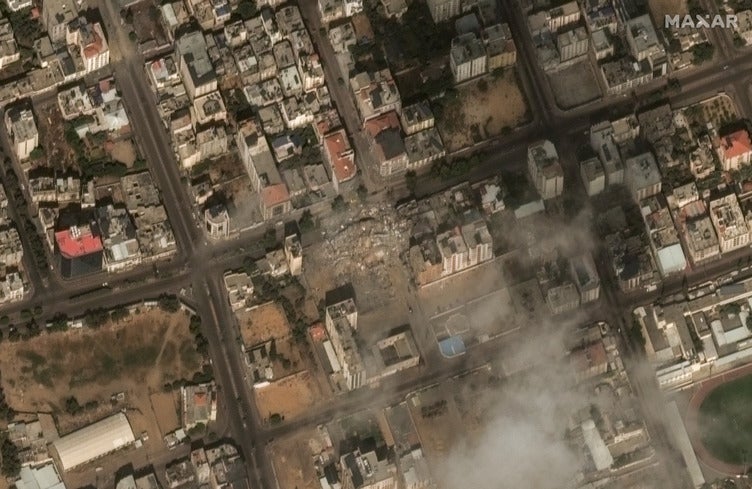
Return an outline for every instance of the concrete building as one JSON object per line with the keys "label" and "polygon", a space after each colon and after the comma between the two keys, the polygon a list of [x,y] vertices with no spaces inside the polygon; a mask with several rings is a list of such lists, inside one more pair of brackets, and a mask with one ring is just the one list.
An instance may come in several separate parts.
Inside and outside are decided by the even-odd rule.
{"label": "concrete building", "polygon": [[349,390],[355,390],[366,383],[366,373],[365,368],[352,333],[357,330],[357,322],[358,314],[355,302],[355,298],[350,287],[344,287],[327,293],[325,316],[325,327],[339,367],[345,386]]}
{"label": "concrete building", "polygon": [[559,162],[558,154],[554,145],[550,140],[543,140],[529,146],[527,154],[527,164],[530,177],[535,187],[542,199],[546,200],[560,196],[563,191],[563,170]]}
{"label": "concrete building", "polygon": [[68,24],[77,18],[76,4],[74,0],[45,0],[42,4],[42,12],[41,19],[50,39],[53,44],[61,44],[65,42],[66,36],[66,31]]}
{"label": "concrete building", "polygon": [[350,79],[350,86],[363,124],[369,119],[391,111],[401,112],[401,98],[395,82],[390,71],[387,69],[376,72],[361,72]]}
{"label": "concrete building", "polygon": [[710,202],[709,210],[711,219],[717,234],[721,251],[723,253],[729,252],[743,247],[749,244],[750,239],[749,230],[735,194],[732,193]]}
{"label": "concrete building", "polygon": [[577,27],[577,28],[563,32],[557,35],[556,42],[557,47],[560,57],[562,63],[584,56],[588,53],[590,37],[584,27]]}
{"label": "concrete building", "polygon": [[485,44],[488,61],[488,72],[498,69],[502,69],[516,64],[517,54],[517,50],[510,30],[507,23],[492,25],[483,29],[481,33],[481,38]]}
{"label": "concrete building", "polygon": [[129,422],[125,414],[117,413],[56,440],[52,444],[63,471],[66,472],[118,450],[129,446],[135,442],[135,438]]}
{"label": "concrete building", "polygon": [[17,479],[14,484],[16,489],[66,489],[66,485],[62,480],[53,463],[48,463],[38,466],[23,466],[20,471]]}
{"label": "concrete building", "polygon": [[591,36],[591,46],[596,59],[597,60],[602,60],[614,55],[615,49],[613,44],[606,33],[605,29],[601,29],[592,32]]}
{"label": "concrete building", "polygon": [[373,438],[354,441],[356,446],[341,455],[340,462],[342,469],[342,489],[397,489],[398,485],[395,465],[388,458],[389,449],[384,446],[379,447]]}
{"label": "concrete building", "polygon": [[91,24],[84,17],[80,17],[69,23],[66,32],[66,41],[68,45],[74,45],[78,47],[80,55],[83,60],[86,73],[90,73],[105,67],[109,64],[110,55],[109,48],[107,41],[100,24],[96,23]]}
{"label": "concrete building", "polygon": [[614,95],[625,93],[651,81],[654,77],[650,64],[646,59],[641,62],[634,62],[626,57],[613,61],[602,63],[600,72],[607,87],[607,94]]}
{"label": "concrete building", "polygon": [[661,197],[649,197],[639,203],[641,213],[645,221],[651,248],[658,268],[663,278],[671,274],[684,272],[688,266],[671,213]]}
{"label": "concrete building", "polygon": [[236,141],[241,159],[249,175],[253,189],[260,195],[259,204],[263,219],[279,218],[292,210],[292,205],[287,187],[282,180],[267,141],[257,124],[252,120],[248,120],[241,123],[237,133]]}
{"label": "concrete building", "polygon": [[201,31],[194,31],[183,35],[177,40],[175,48],[178,58],[178,68],[187,92],[191,100],[217,90],[217,76],[211,62],[206,41]]}
{"label": "concrete building", "polygon": [[55,249],[59,262],[59,270],[63,277],[68,278],[78,277],[100,271],[103,263],[103,244],[100,236],[94,233],[91,227],[72,226],[68,229],[55,232]]}
{"label": "concrete building", "polygon": [[550,309],[552,314],[556,315],[561,314],[575,310],[580,304],[580,296],[576,287],[571,282],[567,282],[560,285],[549,288],[546,292],[546,302]]}
{"label": "concrete building", "polygon": [[606,177],[602,166],[598,158],[590,158],[580,163],[580,174],[587,193],[591,197],[600,193],[605,189]]}
{"label": "concrete building", "polygon": [[597,154],[603,166],[607,186],[621,184],[624,182],[624,168],[616,142],[614,125],[607,121],[591,127],[590,136],[591,147]]}
{"label": "concrete building", "polygon": [[142,256],[134,225],[126,209],[120,207],[116,208],[112,205],[95,208],[95,215],[103,246],[103,259],[105,267],[109,273],[134,267],[142,262]]}
{"label": "concrete building", "polygon": [[284,246],[284,251],[288,266],[288,270],[292,276],[298,276],[302,274],[303,258],[302,247],[299,236],[296,234],[285,237]]}
{"label": "concrete building", "polygon": [[181,387],[182,429],[189,430],[200,423],[206,425],[210,422],[216,421],[217,415],[217,395],[215,383],[211,382],[197,385],[189,385]]}
{"label": "concrete building", "polygon": [[625,182],[636,202],[657,194],[661,192],[662,177],[655,159],[652,153],[647,152],[625,160]]}
{"label": "concrete building", "polygon": [[409,326],[403,326],[391,331],[386,338],[379,340],[373,348],[373,355],[370,356],[371,362],[366,362],[368,379],[369,383],[371,383],[395,374],[403,370],[417,366],[420,360],[420,354],[415,343],[412,333]]}
{"label": "concrete building", "polygon": [[245,273],[228,273],[223,276],[225,287],[228,293],[228,298],[232,309],[237,310],[245,307],[248,299],[252,297],[254,290],[254,286],[250,276]]}
{"label": "concrete building", "polygon": [[15,153],[17,158],[21,161],[28,159],[33,151],[39,144],[39,136],[33,113],[30,109],[23,109],[18,107],[14,107],[6,110],[5,115],[5,120],[6,128],[12,144],[12,148]]}
{"label": "concrete building", "polygon": [[707,215],[687,220],[684,225],[682,233],[691,262],[696,265],[704,261],[716,258],[720,256],[720,248],[717,235],[710,217]]}
{"label": "concrete building", "polygon": [[0,19],[0,69],[20,59],[20,52],[17,45],[11,25],[8,19]]}
{"label": "concrete building", "polygon": [[547,13],[548,20],[547,21],[548,29],[552,32],[556,32],[564,27],[578,22],[581,18],[581,14],[579,6],[576,0],[574,0],[557,7],[549,10]]}
{"label": "concrete building", "polygon": [[433,127],[406,137],[404,140],[405,150],[408,157],[407,170],[417,170],[424,167],[446,155],[446,151],[438,131],[435,127]]}
{"label": "concrete building", "polygon": [[428,101],[421,101],[403,108],[400,117],[403,132],[408,136],[432,127],[434,126],[435,120],[434,116],[430,108]]}
{"label": "concrete building", "polygon": [[323,147],[325,160],[330,170],[332,177],[332,181],[335,191],[339,193],[341,184],[354,178],[357,172],[357,168],[355,164],[355,155],[346,133],[344,129],[339,129],[324,136]]}
{"label": "concrete building", "polygon": [[379,171],[382,176],[386,176],[405,171],[408,165],[408,157],[403,139],[400,132],[400,126],[399,119],[396,112],[392,111],[370,119],[364,125],[364,132],[366,133],[372,152],[376,159],[379,165]]}
{"label": "concrete building", "polygon": [[230,217],[226,206],[219,204],[205,209],[204,213],[205,229],[208,235],[212,239],[221,239],[229,237],[230,231]]}
{"label": "concrete building", "polygon": [[744,40],[746,45],[752,45],[752,10],[744,10],[736,12],[738,27],[735,32]]}
{"label": "concrete building", "polygon": [[667,54],[665,49],[657,35],[649,14],[647,14],[631,19],[626,22],[626,39],[632,55],[638,62],[647,61],[654,76],[662,76],[666,75],[667,65]]}
{"label": "concrete building", "polygon": [[749,133],[745,128],[718,138],[716,150],[723,169],[726,171],[733,171],[738,170],[741,166],[750,164],[752,161],[752,140]]}
{"label": "concrete building", "polygon": [[438,23],[443,22],[459,15],[461,6],[461,0],[427,0],[427,4],[434,23]]}
{"label": "concrete building", "polygon": [[596,266],[590,253],[586,253],[570,259],[570,272],[580,296],[580,302],[583,304],[598,300],[600,292],[600,281]]}
{"label": "concrete building", "polygon": [[450,66],[456,84],[479,76],[485,74],[488,70],[488,56],[483,42],[473,33],[468,33],[459,36],[453,39],[450,50]]}

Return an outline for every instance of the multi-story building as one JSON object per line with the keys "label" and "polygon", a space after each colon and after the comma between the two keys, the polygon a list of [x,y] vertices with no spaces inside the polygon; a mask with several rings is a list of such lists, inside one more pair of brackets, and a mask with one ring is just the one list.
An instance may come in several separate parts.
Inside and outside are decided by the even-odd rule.
{"label": "multi-story building", "polygon": [[77,18],[76,5],[75,0],[45,0],[42,4],[42,16],[41,14],[42,23],[46,30],[49,37],[53,44],[62,44],[66,38],[66,31],[68,24]]}
{"label": "multi-story building", "polygon": [[654,76],[665,76],[667,68],[667,53],[657,34],[653,25],[649,13],[639,17],[633,18],[626,23],[626,37],[632,56],[639,62],[647,60]]}
{"label": "multi-story building", "polygon": [[688,254],[692,263],[696,265],[704,261],[713,259],[720,256],[720,248],[718,238],[711,219],[706,215],[690,219],[685,222],[682,231]]}
{"label": "multi-story building", "polygon": [[570,260],[571,275],[575,285],[580,295],[580,302],[583,304],[598,300],[600,292],[600,281],[596,266],[590,253],[586,253],[575,257]]}
{"label": "multi-story building", "polygon": [[528,169],[531,179],[541,198],[545,200],[555,198],[562,194],[563,190],[563,170],[560,164],[558,154],[554,145],[550,140],[543,140],[529,146],[527,154],[527,161]]}
{"label": "multi-story building", "polygon": [[434,23],[439,23],[450,19],[459,15],[461,7],[461,0],[427,0],[429,10]]}
{"label": "multi-story building", "polygon": [[323,144],[324,156],[330,170],[335,191],[339,192],[340,185],[345,182],[350,180],[357,174],[357,168],[355,164],[355,155],[344,129],[341,128],[324,136]]}
{"label": "multi-story building", "polygon": [[742,11],[736,12],[738,28],[737,26],[736,32],[740,38],[744,40],[746,45],[752,45],[752,10],[744,10]]}
{"label": "multi-story building", "polygon": [[752,142],[749,132],[745,129],[741,129],[725,136],[718,138],[717,146],[716,150],[723,169],[726,171],[731,171],[738,170],[741,166],[750,164],[752,161]]}
{"label": "multi-story building", "polygon": [[373,153],[376,158],[379,165],[379,171],[382,176],[387,176],[407,170],[408,160],[408,156],[405,147],[404,141],[400,133],[400,126],[399,119],[395,111],[391,111],[376,117],[372,118],[365,122],[364,127],[364,131],[367,135]]}
{"label": "multi-story building", "polygon": [[178,68],[187,92],[191,100],[217,90],[217,76],[211,62],[206,41],[201,31],[194,31],[181,36],[176,43],[176,50],[178,58]]}
{"label": "multi-story building", "polygon": [[205,229],[209,237],[213,239],[218,239],[227,238],[230,233],[230,217],[226,206],[219,204],[207,208],[204,212]]}
{"label": "multi-story building", "polygon": [[340,462],[342,469],[342,489],[397,489],[398,485],[395,464],[389,460],[387,447],[377,447],[374,438],[358,440],[358,446],[341,455]]}
{"label": "multi-story building", "polygon": [[366,373],[364,365],[353,336],[357,328],[358,311],[355,302],[355,298],[351,293],[351,287],[344,287],[327,293],[325,316],[325,325],[332,348],[336,357],[340,373],[348,390],[354,390],[364,385],[366,381]]}
{"label": "multi-story building", "polygon": [[340,19],[344,17],[344,4],[342,0],[318,0],[318,8],[322,24],[325,25]]}
{"label": "multi-story building", "polygon": [[434,116],[430,108],[428,101],[421,101],[403,108],[399,118],[402,125],[403,132],[408,136],[432,127],[434,126],[435,120]]}
{"label": "multi-story building", "polygon": [[142,255],[136,235],[135,227],[125,208],[116,208],[112,205],[95,208],[95,214],[103,246],[103,256],[105,268],[109,272],[114,272],[136,266],[142,262]]}
{"label": "multi-story building", "polygon": [[450,51],[450,66],[456,83],[460,83],[486,73],[488,69],[488,56],[483,42],[474,33],[470,32],[459,36],[453,39]]}
{"label": "multi-story building", "polygon": [[601,72],[609,94],[614,95],[624,93],[635,88],[651,81],[654,75],[649,62],[646,59],[639,63],[635,63],[629,59],[625,58],[620,58],[618,60],[607,62],[601,64]]}
{"label": "multi-story building", "polygon": [[296,234],[291,234],[285,238],[284,245],[284,251],[288,266],[288,270],[292,276],[297,276],[302,273],[303,259],[302,248],[299,236]]}
{"label": "multi-story building", "polygon": [[0,19],[0,69],[9,64],[19,60],[20,58],[20,52],[16,43],[11,25],[8,19]]}
{"label": "multi-story building", "polygon": [[377,72],[361,72],[350,79],[350,85],[361,119],[363,123],[369,119],[381,115],[390,111],[395,111],[399,113],[401,110],[401,100],[399,92],[391,73],[387,68]]}
{"label": "multi-story building", "polygon": [[495,70],[512,66],[516,63],[517,54],[517,50],[509,28],[506,23],[490,25],[481,31],[481,37],[485,45],[488,61],[488,72]]}
{"label": "multi-story building", "polygon": [[92,72],[105,67],[109,64],[110,54],[108,44],[100,24],[98,23],[89,23],[85,17],[80,17],[69,23],[66,32],[66,41],[68,45],[74,45],[78,47],[81,57],[83,60],[86,73]]}
{"label": "multi-story building", "polygon": [[729,252],[743,247],[749,244],[750,238],[749,230],[735,194],[732,193],[710,202],[709,210],[711,219],[717,234],[721,251],[723,253]]}
{"label": "multi-story building", "polygon": [[20,265],[23,255],[23,247],[17,230],[11,227],[9,229],[0,231],[0,262],[5,266],[16,267]]}
{"label": "multi-story building", "polygon": [[602,192],[605,188],[606,179],[604,170],[598,158],[590,158],[580,163],[580,173],[582,180],[587,192],[588,196],[593,196]]}
{"label": "multi-story building", "polygon": [[255,121],[247,120],[241,123],[237,133],[236,140],[241,159],[250,178],[253,189],[260,194],[259,204],[263,219],[278,218],[292,210],[292,205],[287,185],[283,182],[266,139]]}
{"label": "multi-story building", "polygon": [[601,60],[613,56],[615,52],[615,48],[613,44],[606,33],[605,29],[601,29],[591,33],[591,46],[597,60]]}
{"label": "multi-story building", "polygon": [[591,127],[590,136],[591,147],[596,152],[603,167],[607,186],[611,185],[622,184],[624,181],[624,166],[616,143],[615,128],[611,122],[606,121]]}
{"label": "multi-story building", "polygon": [[656,160],[652,153],[648,152],[629,158],[625,161],[625,182],[636,202],[657,194],[661,192],[662,184],[662,178]]}
{"label": "multi-story building", "polygon": [[548,27],[551,32],[556,32],[564,27],[575,23],[579,21],[581,17],[581,14],[579,6],[576,0],[574,0],[552,9],[548,11]]}
{"label": "multi-story building", "polygon": [[427,129],[406,137],[404,140],[405,149],[408,157],[407,169],[412,170],[417,170],[426,166],[432,162],[444,157],[447,154],[438,130],[434,127]]}
{"label": "multi-story building", "polygon": [[73,226],[68,229],[55,232],[55,250],[59,260],[59,270],[63,277],[68,278],[78,277],[100,271],[103,263],[103,246],[101,238],[89,226],[83,227]]}
{"label": "multi-story building", "polygon": [[39,144],[39,137],[33,113],[30,109],[16,107],[6,110],[5,117],[6,128],[11,140],[13,146],[13,150],[19,160],[24,160],[29,158],[32,152]]}
{"label": "multi-story building", "polygon": [[590,37],[584,27],[579,27],[560,33],[557,37],[556,42],[560,57],[562,63],[578,58],[587,54],[589,49],[589,43]]}

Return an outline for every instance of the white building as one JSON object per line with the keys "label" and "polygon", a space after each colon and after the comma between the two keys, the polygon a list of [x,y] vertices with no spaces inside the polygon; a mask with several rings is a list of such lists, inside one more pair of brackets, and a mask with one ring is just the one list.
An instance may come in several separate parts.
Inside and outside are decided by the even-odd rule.
{"label": "white building", "polygon": [[30,154],[39,144],[39,137],[33,113],[30,109],[11,108],[7,110],[5,118],[6,128],[12,142],[14,151],[18,159],[22,161],[29,158]]}
{"label": "white building", "polygon": [[591,197],[600,193],[604,190],[606,181],[605,174],[603,167],[597,158],[590,158],[580,163],[580,174],[588,195]]}
{"label": "white building", "polygon": [[471,32],[459,36],[453,39],[450,51],[450,65],[456,84],[487,73],[487,65],[488,57],[483,42],[475,34]]}
{"label": "white building", "polygon": [[731,171],[738,170],[741,166],[750,164],[752,161],[752,142],[749,132],[744,128],[719,138],[716,150],[722,166],[725,171]]}
{"label": "white building", "polygon": [[135,437],[125,413],[118,413],[113,415],[60,438],[52,443],[53,447],[57,454],[62,470],[66,472],[118,450],[127,447],[135,442]]}
{"label": "white building", "polygon": [[554,198],[560,196],[563,191],[563,170],[560,164],[558,154],[554,145],[550,140],[542,140],[528,147],[527,157],[528,169],[531,179],[541,198],[545,200]]}
{"label": "white building", "polygon": [[649,14],[646,14],[639,17],[633,18],[626,23],[626,37],[632,56],[639,62],[644,60],[648,61],[653,72],[654,76],[665,76],[667,68],[667,55],[664,47],[657,35]]}
{"label": "white building", "polygon": [[576,28],[559,34],[556,39],[557,48],[559,52],[561,62],[563,63],[588,54],[590,37],[584,27],[578,27]]}
{"label": "white building", "polygon": [[88,23],[84,17],[80,17],[68,25],[66,33],[66,41],[68,45],[76,45],[84,62],[85,69],[87,73],[103,68],[109,64],[110,54],[108,44],[100,24],[96,23],[92,24]]}
{"label": "white building", "polygon": [[749,230],[735,194],[731,193],[723,197],[710,202],[710,216],[716,231],[722,253],[732,251],[743,247],[749,244],[750,239]]}
{"label": "white building", "polygon": [[657,194],[661,191],[662,178],[656,161],[652,153],[647,152],[637,156],[627,159],[625,163],[625,182],[636,202]]}

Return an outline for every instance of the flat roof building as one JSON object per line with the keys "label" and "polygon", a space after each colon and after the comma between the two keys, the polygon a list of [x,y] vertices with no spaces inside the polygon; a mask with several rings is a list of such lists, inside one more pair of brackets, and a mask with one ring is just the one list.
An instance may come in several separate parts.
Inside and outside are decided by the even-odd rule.
{"label": "flat roof building", "polygon": [[749,230],[735,194],[731,193],[723,197],[710,202],[710,217],[717,232],[721,250],[723,253],[735,250],[747,245],[750,241]]}

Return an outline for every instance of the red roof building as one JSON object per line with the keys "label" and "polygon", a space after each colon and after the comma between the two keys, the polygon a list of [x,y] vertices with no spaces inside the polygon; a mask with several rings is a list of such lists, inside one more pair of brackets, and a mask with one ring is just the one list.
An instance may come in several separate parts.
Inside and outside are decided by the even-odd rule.
{"label": "red roof building", "polygon": [[66,278],[75,277],[97,272],[102,269],[103,255],[103,244],[100,236],[93,234],[91,227],[82,227],[74,226],[66,230],[55,232],[55,241],[61,274]]}
{"label": "red roof building", "polygon": [[752,140],[749,133],[745,128],[719,138],[719,144],[717,149],[719,158],[725,171],[737,170],[740,166],[745,165],[750,163],[752,156]]}
{"label": "red roof building", "polygon": [[324,138],[324,152],[332,173],[334,186],[337,191],[339,191],[339,184],[353,178],[357,172],[357,168],[355,164],[355,157],[344,129],[340,129],[329,134]]}

